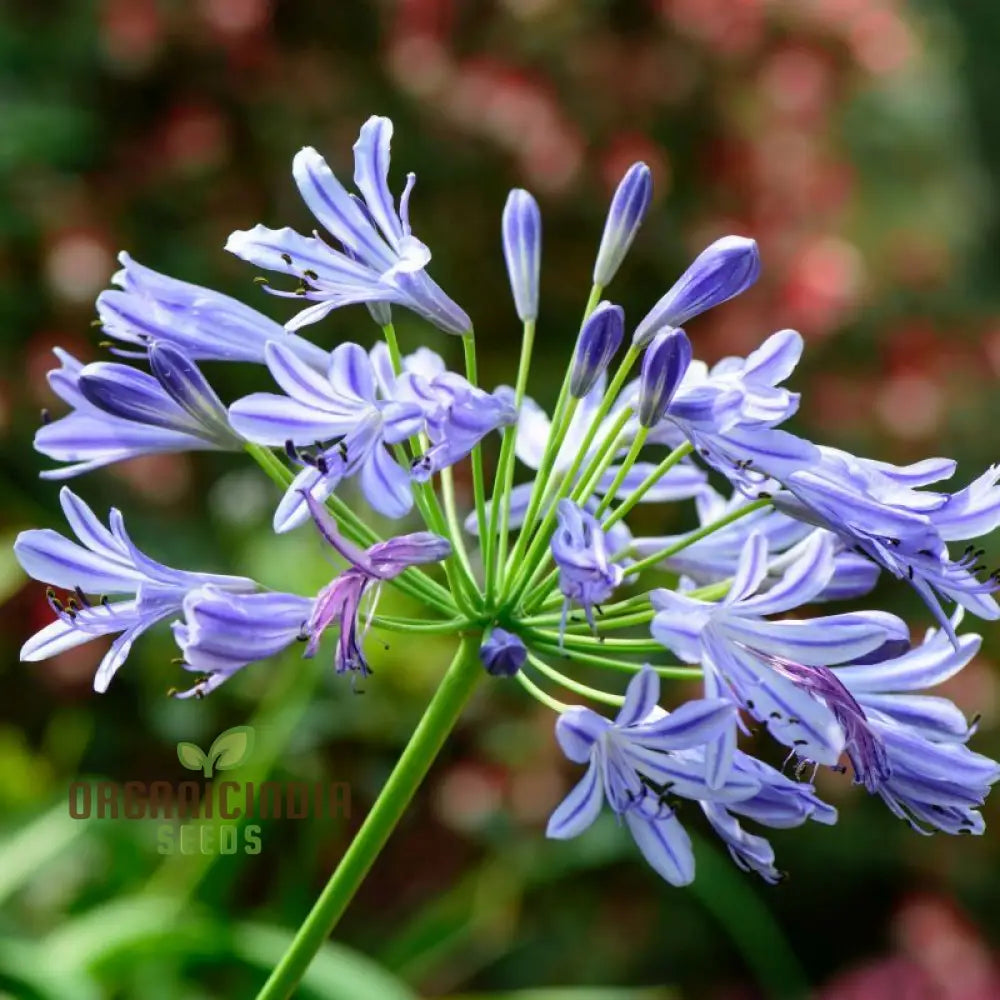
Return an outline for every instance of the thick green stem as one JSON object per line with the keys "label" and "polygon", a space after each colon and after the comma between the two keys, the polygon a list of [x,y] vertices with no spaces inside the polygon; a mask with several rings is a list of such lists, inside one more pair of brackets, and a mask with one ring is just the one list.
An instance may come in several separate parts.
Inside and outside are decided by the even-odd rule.
{"label": "thick green stem", "polygon": [[370,812],[313,908],[299,929],[289,948],[257,996],[257,1000],[287,1000],[292,994],[312,960],[342,915],[409,804],[484,673],[477,654],[480,635],[464,635],[448,670]]}

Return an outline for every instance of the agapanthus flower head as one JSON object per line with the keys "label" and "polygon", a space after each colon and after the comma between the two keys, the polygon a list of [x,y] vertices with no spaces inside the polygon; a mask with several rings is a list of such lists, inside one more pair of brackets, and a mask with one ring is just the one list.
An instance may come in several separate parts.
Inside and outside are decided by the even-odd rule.
{"label": "agapanthus flower head", "polygon": [[355,184],[363,199],[364,209],[346,190],[317,151],[307,146],[293,158],[293,176],[303,200],[323,226],[344,249],[336,250],[318,236],[306,237],[289,228],[275,230],[259,225],[250,230],[232,233],[226,248],[239,257],[265,269],[286,273],[301,282],[296,290],[276,293],[313,302],[286,325],[293,330],[318,321],[333,309],[353,303],[396,303],[412,310],[447,332],[462,335],[472,330],[466,313],[425,273],[431,251],[411,232],[408,201],[416,178],[410,173],[398,207],[388,185],[392,123],[385,117],[371,117],[364,125],[355,146]]}
{"label": "agapanthus flower head", "polygon": [[[679,800],[690,800],[738,865],[773,883],[782,878],[771,843],[756,828],[835,822],[836,813],[803,777],[823,766],[846,773],[920,832],[982,833],[981,805],[1000,774],[1000,765],[968,748],[976,728],[949,699],[925,692],[967,665],[980,646],[979,636],[960,634],[961,612],[1000,619],[1000,571],[988,572],[975,539],[1000,527],[1000,464],[955,493],[928,487],[954,474],[955,462],[935,457],[902,468],[817,445],[782,429],[801,402],[790,382],[804,343],[795,330],[778,330],[745,356],[697,362],[682,324],[751,287],[761,268],[756,242],[732,235],[709,245],[643,319],[619,361],[625,314],[599,295],[620,266],[650,205],[651,171],[638,163],[627,172],[612,200],[578,337],[551,416],[528,393],[539,300],[542,221],[530,194],[513,190],[502,215],[502,247],[518,316],[522,348],[512,386],[482,383],[468,316],[426,274],[431,252],[409,225],[410,174],[398,203],[389,186],[390,121],[368,119],[355,146],[354,193],[347,190],[312,147],[294,156],[293,179],[328,237],[259,226],[231,235],[228,249],[259,266],[295,277],[298,288],[270,291],[310,304],[283,327],[233,299],[140,266],[128,257],[97,306],[112,352],[137,364],[82,363],[63,352],[49,383],[71,411],[38,430],[36,448],[66,466],[42,474],[57,479],[145,453],[240,450],[284,490],[272,522],[279,534],[310,519],[346,567],[316,593],[279,592],[247,578],[170,569],[137,550],[114,509],[107,527],[68,489],[62,506],[78,542],[51,531],[22,532],[14,550],[28,573],[66,591],[48,593],[55,620],[24,644],[22,659],[39,660],[99,636],[116,635],[94,682],[103,691],[142,631],[167,618],[194,683],[177,697],[205,696],[251,663],[295,647],[314,657],[328,631],[336,632],[335,670],[358,678],[371,672],[364,649],[368,629],[456,639],[458,650],[390,788],[409,793],[482,672],[505,677],[558,716],[556,736],[567,757],[588,769],[549,820],[550,837],[576,837],[608,803],[657,873],[678,886],[695,877],[691,839],[676,814]],[[868,595],[882,570],[913,585],[940,625],[917,644],[900,618],[875,610],[817,614],[812,604]],[[344,341],[328,351],[291,332],[349,303],[365,305],[379,329],[374,347]],[[464,374],[424,345],[402,355],[390,305],[403,306],[463,340]],[[201,362],[240,361],[265,365],[278,390],[253,393],[225,408]],[[635,507],[694,499],[698,527],[678,534],[635,537]],[[788,776],[739,748],[752,720],[787,749]],[[660,677],[701,679],[702,695],[668,712],[660,706]],[[394,588],[421,608],[416,618],[375,611],[383,588]],[[424,528],[395,534],[365,522],[366,506],[386,518],[422,518]],[[620,709],[615,718],[559,700],[560,691]],[[632,676],[624,694],[594,686],[602,670]],[[648,570],[677,573],[676,586],[650,589]],[[339,487],[354,478],[367,505],[350,504]],[[664,648],[688,666],[643,664]],[[724,495],[707,484],[716,472],[731,486]]]}
{"label": "agapanthus flower head", "polygon": [[541,256],[541,215],[537,203],[530,193],[522,189],[515,189],[509,194],[502,218],[503,249],[508,275],[518,317],[525,323],[537,319],[539,295],[539,279]]}
{"label": "agapanthus flower head", "polygon": [[612,281],[634,240],[648,209],[652,196],[652,174],[646,163],[638,162],[631,166],[620,181],[612,199],[598,251],[593,273],[593,282],[603,289]]}
{"label": "agapanthus flower head", "polygon": [[581,399],[588,395],[605,372],[621,345],[624,335],[624,310],[619,306],[603,300],[586,319],[580,332],[572,361],[569,382],[569,390],[572,396]]}
{"label": "agapanthus flower head", "polygon": [[645,346],[663,328],[681,326],[694,317],[740,294],[756,282],[760,272],[760,258],[755,240],[738,236],[726,236],[714,242],[701,253],[672,287],[656,304],[640,323],[633,336],[635,346]]}
{"label": "agapanthus flower head", "polygon": [[502,628],[497,625],[484,640],[479,649],[479,657],[488,674],[494,676],[512,677],[523,667],[527,657],[527,648],[519,636]]}

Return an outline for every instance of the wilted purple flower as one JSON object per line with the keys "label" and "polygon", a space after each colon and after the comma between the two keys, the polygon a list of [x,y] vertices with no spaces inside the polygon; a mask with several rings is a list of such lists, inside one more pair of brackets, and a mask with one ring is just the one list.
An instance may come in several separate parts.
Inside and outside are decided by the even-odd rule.
{"label": "wilted purple flower", "polygon": [[941,683],[964,667],[979,650],[980,636],[964,635],[955,647],[945,630],[930,630],[922,644],[897,655],[880,656],[877,649],[866,663],[833,668],[779,662],[777,668],[806,691],[823,700],[846,733],[846,750],[857,781],[884,800],[892,812],[923,833],[928,827],[950,833],[981,833],[985,825],[977,809],[1000,776],[1000,765],[963,745],[975,729],[952,702],[942,697],[916,693]]}
{"label": "wilted purple flower", "polygon": [[582,606],[589,623],[594,629],[593,607],[609,599],[621,582],[624,572],[621,566],[611,562],[605,534],[595,517],[569,499],[561,499],[557,507],[558,524],[551,541],[551,552],[559,570],[559,586],[564,598],[561,634],[565,629],[566,616],[571,602],[576,602]]}
{"label": "wilted purple flower", "polygon": [[253,230],[233,232],[226,248],[239,257],[265,269],[286,273],[301,281],[298,290],[273,293],[315,302],[286,324],[292,330],[317,321],[334,309],[348,304],[382,302],[399,304],[414,311],[447,332],[460,335],[470,332],[470,319],[424,271],[431,257],[429,249],[411,233],[407,206],[415,179],[410,173],[397,210],[388,182],[392,125],[388,118],[372,117],[364,124],[355,147],[355,183],[364,200],[364,209],[346,190],[317,151],[307,146],[293,158],[293,175],[301,196],[318,220],[343,247],[343,252],[332,248],[318,236],[305,237],[289,228],[273,230],[258,224]]}
{"label": "wilted purple flower", "polygon": [[524,322],[535,320],[538,312],[540,263],[541,259],[541,217],[537,203],[530,193],[522,189],[515,189],[509,193],[502,219],[503,250],[512,292],[518,317]]}
{"label": "wilted purple flower", "polygon": [[519,636],[499,627],[495,627],[481,645],[479,651],[479,657],[487,672],[494,676],[514,676],[525,663],[528,651]]}
{"label": "wilted purple flower", "polygon": [[[127,533],[119,510],[111,508],[108,530],[96,517],[90,507],[65,486],[59,494],[63,512],[79,542],[71,540],[50,529],[21,531],[14,545],[15,556],[30,577],[75,593],[65,604],[50,590],[49,601],[58,618],[23,644],[20,658],[25,661],[43,660],[100,636],[120,633],[100,663],[94,682],[95,691],[103,692],[128,655],[135,639],[155,623],[180,610],[187,593],[209,584],[225,591],[245,592],[254,590],[254,581],[242,577],[190,572],[169,568],[140,552]],[[130,600],[91,602],[88,595],[134,595]]]}
{"label": "wilted purple flower", "polygon": [[617,272],[635,237],[646,213],[652,197],[652,177],[650,169],[645,163],[637,162],[630,167],[620,182],[613,196],[600,243],[593,273],[593,283],[603,288],[611,282]]}
{"label": "wilted purple flower", "polygon": [[118,256],[123,268],[111,280],[121,288],[103,291],[97,300],[97,308],[104,333],[126,344],[136,346],[137,350],[113,348],[113,352],[127,357],[144,357],[150,343],[171,344],[193,360],[244,361],[264,364],[267,343],[279,341],[308,364],[320,371],[324,370],[328,356],[327,352],[241,302],[215,291],[166,276],[140,264],[123,252]]}
{"label": "wilted purple flower", "polygon": [[638,417],[640,425],[648,429],[656,425],[662,419],[690,364],[692,355],[691,344],[684,331],[678,328],[660,333],[650,343],[643,356],[639,382]]}
{"label": "wilted purple flower", "polygon": [[371,672],[360,646],[368,629],[368,622],[359,628],[363,600],[374,583],[375,587],[367,612],[369,623],[376,607],[380,583],[395,578],[411,566],[441,561],[451,554],[451,545],[447,540],[429,532],[420,532],[396,537],[362,550],[345,539],[340,533],[334,520],[322,505],[308,494],[304,494],[304,500],[321,534],[350,565],[348,569],[333,580],[318,596],[306,628],[309,637],[305,656],[314,655],[324,631],[334,622],[340,627],[335,662],[337,672],[359,671],[363,676]]}
{"label": "wilted purple flower", "polygon": [[386,445],[401,442],[423,428],[423,412],[415,403],[378,399],[376,377],[369,355],[357,344],[347,343],[339,345],[329,356],[329,366],[325,376],[312,369],[291,352],[276,344],[267,345],[266,356],[269,371],[287,395],[256,393],[239,400],[229,409],[232,425],[250,440],[273,446],[289,442],[295,446],[340,439],[338,443],[313,456],[302,452],[303,467],[279,504],[274,517],[275,530],[283,533],[309,518],[302,491],[321,501],[326,499],[343,479],[358,474],[365,496],[375,509],[389,517],[400,517],[412,507],[412,497],[409,476],[386,449]]}
{"label": "wilted purple flower", "polygon": [[587,318],[580,332],[571,366],[570,381],[570,392],[573,397],[581,399],[587,396],[607,368],[620,346],[624,336],[624,310],[619,306],[603,300]]}
{"label": "wilted purple flower", "polygon": [[49,372],[48,379],[53,391],[73,408],[68,414],[41,427],[35,435],[36,450],[69,466],[41,472],[43,479],[62,479],[140,455],[198,450],[239,450],[243,442],[230,428],[224,407],[196,367],[176,349],[165,344],[154,347],[157,358],[154,376],[124,364],[97,362],[85,366],[63,350],[54,350],[62,366]]}
{"label": "wilted purple flower", "polygon": [[[758,592],[768,572],[767,540],[756,532],[746,542],[729,592],[717,605],[662,588],[651,593],[651,602],[657,611],[650,628],[654,638],[687,662],[703,664],[706,697],[728,696],[766,726],[773,736],[800,755],[818,763],[835,765],[846,744],[843,728],[824,703],[789,678],[783,666],[789,662],[810,666],[849,662],[884,645],[886,641],[909,636],[904,623],[893,616],[877,612],[856,612],[806,620],[768,621],[764,616],[794,609],[810,601],[825,588],[833,572],[833,548],[829,535],[817,535],[780,581],[763,594]],[[711,784],[725,779],[736,745],[735,725],[706,748],[706,758]]]}
{"label": "wilted purple flower", "polygon": [[760,260],[756,242],[751,239],[735,236],[726,236],[716,241],[704,250],[640,323],[633,336],[635,346],[646,346],[655,334],[665,327],[679,327],[693,317],[742,293],[756,281],[760,272]]}

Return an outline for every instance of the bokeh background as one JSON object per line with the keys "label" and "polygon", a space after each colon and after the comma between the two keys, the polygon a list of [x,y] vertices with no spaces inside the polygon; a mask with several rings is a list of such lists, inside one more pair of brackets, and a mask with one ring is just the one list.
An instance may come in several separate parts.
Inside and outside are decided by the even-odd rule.
{"label": "bokeh background", "polygon": [[[789,325],[804,333],[808,353],[793,382],[804,398],[794,429],[821,441],[900,462],[940,453],[959,457],[962,483],[1000,456],[1000,232],[996,210],[1000,147],[1000,9],[990,0],[342,0],[324,3],[218,0],[6,0],[0,9],[0,491],[0,644],[0,997],[182,1000],[250,996],[315,897],[392,765],[449,657],[448,642],[370,644],[376,674],[362,697],[332,676],[328,662],[290,658],[254,666],[205,701],[175,702],[165,692],[183,680],[165,627],[146,638],[103,698],[89,690],[99,642],[38,665],[17,662],[19,643],[50,619],[42,585],[27,584],[6,552],[17,529],[61,525],[55,485],[37,480],[44,462],[30,447],[40,408],[54,405],[44,377],[57,344],[88,360],[102,356],[92,308],[123,247],[149,266],[232,293],[284,320],[290,304],[267,298],[222,247],[229,231],[259,222],[311,226],[289,177],[295,149],[312,143],[346,172],[359,125],[373,112],[395,119],[394,178],[415,169],[414,227],[434,251],[433,274],[475,318],[482,369],[493,382],[513,378],[517,329],[505,282],[497,229],[507,188],[524,185],[537,195],[545,216],[543,303],[532,393],[551,404],[578,320],[607,201],[618,177],[637,158],[651,164],[657,189],[651,214],[612,292],[635,321],[706,242],[729,231],[756,237],[766,266],[755,290],[691,324],[696,349],[708,360],[752,349],[766,333]],[[840,825],[776,833],[772,839],[790,879],[773,889],[736,870],[707,839],[699,842],[699,880],[687,891],[660,884],[610,820],[571,844],[546,844],[543,823],[571,780],[551,737],[551,716],[499,682],[478,697],[300,995],[355,1000],[436,996],[579,1000],[788,997],[978,1000],[1000,996],[1000,808],[988,803],[985,838],[919,837],[843,777],[820,775],[821,791],[841,809]],[[168,457],[131,461],[74,484],[100,510],[121,506],[137,539],[168,564],[251,574],[277,587],[317,587],[331,572],[309,532],[274,538],[268,528],[273,488],[237,457]],[[208,743],[227,725],[254,724],[259,745],[242,778],[351,781],[351,819],[264,822],[260,856],[160,856],[154,822],[70,821],[65,789],[77,777],[180,780],[176,741]],[[998,755],[997,632],[987,624],[983,655],[944,692],[984,719],[976,748]],[[375,329],[361,308],[341,312],[309,332],[323,343],[373,340]],[[455,360],[456,343],[397,311],[404,350],[426,341]],[[260,372],[216,366],[210,374],[227,400],[262,384]],[[927,616],[902,587],[882,586],[877,599],[922,628]],[[658,534],[690,523],[690,509],[646,521]]]}

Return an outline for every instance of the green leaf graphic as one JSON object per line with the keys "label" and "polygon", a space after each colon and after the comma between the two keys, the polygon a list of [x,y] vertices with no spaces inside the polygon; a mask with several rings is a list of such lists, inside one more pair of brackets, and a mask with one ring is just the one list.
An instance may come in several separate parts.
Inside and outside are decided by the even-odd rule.
{"label": "green leaf graphic", "polygon": [[230,728],[219,735],[213,743],[209,751],[209,759],[214,765],[217,770],[228,770],[238,767],[248,759],[252,751],[254,742],[254,732],[252,727],[244,725]]}
{"label": "green leaf graphic", "polygon": [[177,753],[180,763],[186,768],[192,770],[201,770],[207,759],[202,750],[195,743],[183,741],[177,744]]}

